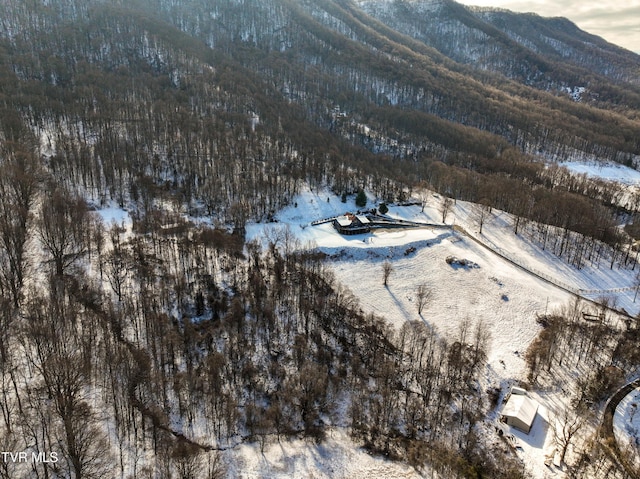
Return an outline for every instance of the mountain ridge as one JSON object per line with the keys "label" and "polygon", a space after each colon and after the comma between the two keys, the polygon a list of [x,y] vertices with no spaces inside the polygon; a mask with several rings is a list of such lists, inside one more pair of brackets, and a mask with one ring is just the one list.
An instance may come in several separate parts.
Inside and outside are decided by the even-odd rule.
{"label": "mountain ridge", "polygon": [[[85,149],[95,156],[95,172],[104,170],[105,157],[114,169],[112,150],[96,153],[96,148],[136,140],[123,151],[135,150],[132,175],[150,175],[149,163],[165,163],[164,172],[175,170],[173,182],[181,183],[188,174],[180,174],[182,160],[171,166],[171,161],[191,155],[207,157],[225,144],[224,150],[251,152],[249,156],[274,160],[274,153],[265,154],[263,144],[290,143],[290,151],[305,152],[307,167],[291,166],[297,176],[317,167],[324,171],[327,160],[332,171],[345,162],[369,175],[391,177],[403,182],[424,180],[426,165],[437,159],[446,162],[467,154],[475,165],[505,156],[521,163],[574,156],[607,159],[634,166],[640,153],[640,90],[633,85],[601,75],[583,76],[584,67],[562,66],[556,59],[530,51],[467,8],[453,1],[428,2],[322,1],[267,0],[263,1],[140,0],[120,2],[62,0],[56,3],[6,4],[0,7],[6,108],[30,130],[41,131],[43,120],[57,124],[77,123],[77,131],[91,129],[95,144],[60,131],[58,145]],[[505,47],[500,49],[486,32],[486,44],[494,48],[494,65],[508,63],[511,67],[503,72],[451,58],[410,32],[387,25],[383,14],[367,13],[366,5],[409,9],[403,18],[420,18],[410,8],[431,10],[451,48],[469,44],[478,34],[458,26],[464,21],[494,35]],[[154,130],[121,123],[115,137],[109,119],[130,117],[161,125]],[[192,178],[188,190],[202,198],[202,179]],[[177,120],[199,132],[186,135]],[[213,135],[217,148],[202,143]],[[163,145],[155,137],[165,127]],[[224,129],[204,131],[210,123]],[[239,186],[234,201],[244,196]],[[299,159],[289,158],[290,165],[299,164]],[[349,180],[349,188],[355,188],[357,181]]]}

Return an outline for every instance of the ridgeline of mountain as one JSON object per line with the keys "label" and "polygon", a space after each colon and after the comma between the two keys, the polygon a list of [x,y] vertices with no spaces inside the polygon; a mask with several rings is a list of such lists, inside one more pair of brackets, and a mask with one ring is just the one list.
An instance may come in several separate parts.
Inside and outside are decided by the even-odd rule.
{"label": "ridgeline of mountain", "polygon": [[363,181],[392,198],[388,178],[400,187],[427,180],[435,187],[433,161],[483,174],[536,182],[532,155],[547,159],[594,158],[636,165],[640,151],[640,86],[636,85],[640,57],[580,31],[568,21],[493,10],[468,8],[451,1],[217,0],[136,0],[125,2],[62,0],[3,3],[0,7],[0,58],[3,138],[14,143],[36,145],[38,154],[47,153],[50,169],[62,181],[104,197],[139,197],[141,188],[164,187],[205,204],[210,213],[244,203],[248,195],[260,206],[251,214],[260,218],[287,201],[299,180],[330,183],[336,190],[352,191]]}
{"label": "ridgeline of mountain", "polygon": [[[394,29],[421,41],[455,61],[470,65],[477,70],[489,70],[526,84],[549,90],[554,90],[579,86],[588,87],[596,99],[596,90],[610,88],[606,83],[613,82],[626,88],[630,85],[639,86],[639,75],[638,55],[606,42],[601,38],[580,30],[575,24],[565,18],[544,18],[532,13],[521,14],[501,9],[468,7],[449,0],[388,1],[382,0],[360,0],[359,4],[365,11]],[[613,97],[604,101],[616,101]],[[609,97],[604,91],[601,96]]]}

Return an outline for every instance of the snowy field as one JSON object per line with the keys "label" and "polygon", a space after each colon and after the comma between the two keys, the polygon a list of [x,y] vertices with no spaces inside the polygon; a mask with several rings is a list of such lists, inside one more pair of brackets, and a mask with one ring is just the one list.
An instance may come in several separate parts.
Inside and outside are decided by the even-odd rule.
{"label": "snowy field", "polygon": [[[456,339],[462,323],[468,320],[473,327],[480,320],[491,333],[489,361],[495,371],[497,381],[502,376],[513,377],[524,375],[524,361],[521,355],[541,329],[535,320],[535,312],[543,313],[549,300],[549,309],[570,300],[569,294],[551,287],[544,281],[531,277],[523,271],[493,254],[468,238],[447,230],[420,229],[403,231],[381,231],[363,238],[357,236],[349,238],[358,246],[349,249],[324,247],[323,250],[336,257],[333,264],[337,278],[358,297],[364,310],[385,317],[397,327],[410,320],[423,320],[436,329],[439,334],[450,340]],[[432,290],[432,299],[419,316],[414,294],[421,283]],[[453,267],[445,261],[451,255],[471,261],[478,267]],[[382,280],[382,262],[389,260],[394,268],[385,287]],[[414,246],[416,251],[405,256],[405,251]],[[318,228],[332,228],[329,224]]]}
{"label": "snowy field", "polygon": [[285,479],[298,478],[331,479],[419,479],[423,477],[411,467],[372,456],[354,444],[345,432],[340,430],[331,430],[323,444],[317,445],[309,441],[299,440],[275,442],[266,445],[262,453],[258,444],[245,444],[233,450],[232,457],[228,458],[229,465],[228,476],[240,479]]}
{"label": "snowy field", "polygon": [[620,183],[631,186],[631,185],[640,186],[640,171],[625,166],[618,163],[605,162],[569,161],[558,164],[565,167],[574,173],[585,174],[590,177],[599,178],[606,180]]}

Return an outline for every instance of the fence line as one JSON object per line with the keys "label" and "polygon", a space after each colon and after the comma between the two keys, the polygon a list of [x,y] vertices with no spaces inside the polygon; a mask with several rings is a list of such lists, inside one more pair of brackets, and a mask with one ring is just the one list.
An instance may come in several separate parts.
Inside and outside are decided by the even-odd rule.
{"label": "fence line", "polygon": [[313,221],[310,223],[313,227],[314,226],[330,222],[336,219],[338,217],[336,216],[332,216],[334,217],[329,217]]}
{"label": "fence line", "polygon": [[[636,286],[599,290],[592,290],[578,289],[531,267],[527,264],[515,258],[509,253],[496,246],[487,244],[483,241],[471,234],[461,226],[453,224],[452,229],[471,239],[481,246],[490,251],[523,270],[557,287],[590,302],[597,304],[594,300],[584,296],[587,295],[617,293],[635,291]],[[631,317],[625,312],[610,308],[606,308],[629,317]]]}
{"label": "fence line", "polygon": [[572,294],[581,295],[579,289],[575,288],[544,273],[515,258],[509,253],[496,246],[486,244],[486,243],[468,232],[466,229],[458,225],[454,225],[453,229],[459,232],[510,263],[539,278]]}

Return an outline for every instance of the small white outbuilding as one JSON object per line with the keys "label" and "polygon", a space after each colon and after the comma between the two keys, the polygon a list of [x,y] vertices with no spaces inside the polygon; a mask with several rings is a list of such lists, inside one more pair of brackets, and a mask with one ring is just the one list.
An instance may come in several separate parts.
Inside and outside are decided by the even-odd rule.
{"label": "small white outbuilding", "polygon": [[504,407],[502,413],[502,420],[508,424],[528,434],[531,428],[538,410],[538,403],[526,395],[512,393]]}

